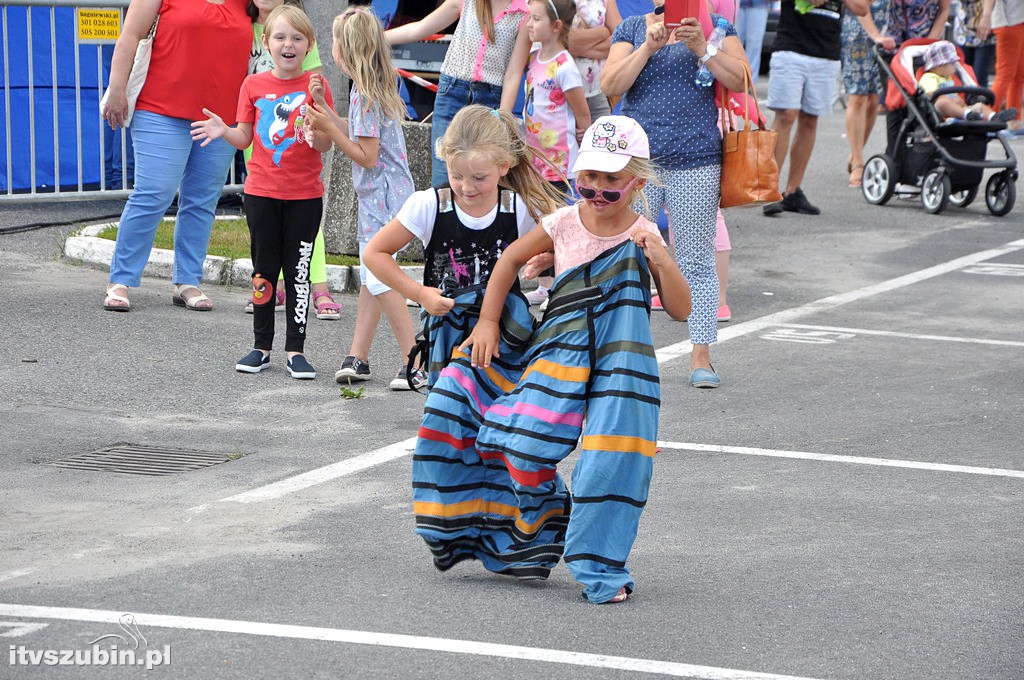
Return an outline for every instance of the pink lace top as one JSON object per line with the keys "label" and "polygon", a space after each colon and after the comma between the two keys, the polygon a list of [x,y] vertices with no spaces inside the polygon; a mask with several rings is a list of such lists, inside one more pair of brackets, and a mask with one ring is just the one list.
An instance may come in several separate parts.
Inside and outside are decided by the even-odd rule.
{"label": "pink lace top", "polygon": [[620,244],[630,238],[635,231],[644,229],[660,236],[657,225],[642,216],[638,216],[635,222],[626,230],[613,236],[598,236],[586,229],[579,216],[579,203],[562,208],[542,219],[541,226],[549,235],[554,243],[555,265],[556,276],[567,270],[592,261],[604,251]]}

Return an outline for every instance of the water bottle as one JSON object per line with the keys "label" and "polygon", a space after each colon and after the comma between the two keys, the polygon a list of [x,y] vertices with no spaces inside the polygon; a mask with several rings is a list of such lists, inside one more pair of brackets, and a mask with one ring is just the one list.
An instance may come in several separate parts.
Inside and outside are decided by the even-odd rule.
{"label": "water bottle", "polygon": [[[725,18],[719,17],[716,21],[715,27],[708,38],[707,42],[715,48],[719,50],[725,37],[728,24]],[[698,85],[705,87],[710,87],[714,81],[714,77],[705,63],[700,63],[696,74],[695,81]]]}

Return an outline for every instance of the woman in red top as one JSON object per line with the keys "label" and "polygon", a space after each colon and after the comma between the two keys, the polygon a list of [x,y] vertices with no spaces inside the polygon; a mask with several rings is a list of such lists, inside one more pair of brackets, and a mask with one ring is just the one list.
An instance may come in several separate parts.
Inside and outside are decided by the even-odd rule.
{"label": "woman in red top", "polygon": [[198,311],[212,310],[212,301],[199,290],[215,210],[235,149],[222,139],[203,147],[191,138],[190,122],[204,118],[203,105],[228,113],[232,125],[235,97],[246,75],[252,36],[251,21],[246,12],[248,0],[131,0],[113,55],[107,104],[101,114],[114,129],[125,124],[128,113],[126,86],[138,42],[146,35],[158,14],[160,18],[153,46],[151,64],[130,123],[135,155],[135,187],[122,212],[103,309],[128,312],[127,288],[138,286],[159,225],[175,194],[179,192],[172,279],[174,303]]}

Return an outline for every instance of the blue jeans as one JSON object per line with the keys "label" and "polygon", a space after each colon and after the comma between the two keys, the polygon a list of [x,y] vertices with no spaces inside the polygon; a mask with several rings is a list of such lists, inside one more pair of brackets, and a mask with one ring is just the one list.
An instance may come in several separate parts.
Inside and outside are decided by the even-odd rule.
{"label": "blue jeans", "polygon": [[751,7],[738,7],[735,28],[750,62],[752,74],[755,82],[759,74],[764,35],[766,30],[767,21],[770,11],[770,4],[765,2],[757,6]]}
{"label": "blue jeans", "polygon": [[148,260],[158,226],[177,191],[179,195],[174,240],[174,261],[172,282],[176,284],[200,285],[216,207],[236,149],[221,138],[204,147],[190,138],[190,120],[173,118],[143,110],[136,110],[130,126],[135,156],[135,185],[122,213],[110,269],[110,282],[134,287],[140,284],[142,272]]}
{"label": "blue jeans", "polygon": [[467,104],[478,104],[493,108],[499,108],[502,87],[482,82],[471,82],[458,79],[442,73],[439,78],[437,94],[435,98],[433,117],[431,121],[431,186],[438,187],[448,183],[447,169],[445,163],[436,156],[436,141],[443,136],[455,114]]}

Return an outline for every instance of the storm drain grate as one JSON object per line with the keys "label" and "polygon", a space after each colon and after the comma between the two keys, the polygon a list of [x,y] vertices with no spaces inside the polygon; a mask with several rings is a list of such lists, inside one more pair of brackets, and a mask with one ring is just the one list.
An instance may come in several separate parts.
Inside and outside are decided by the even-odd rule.
{"label": "storm drain grate", "polygon": [[224,454],[171,448],[123,445],[119,445],[73,456],[46,463],[48,465],[74,469],[142,475],[159,476],[171,475],[207,467],[228,461],[229,457]]}

